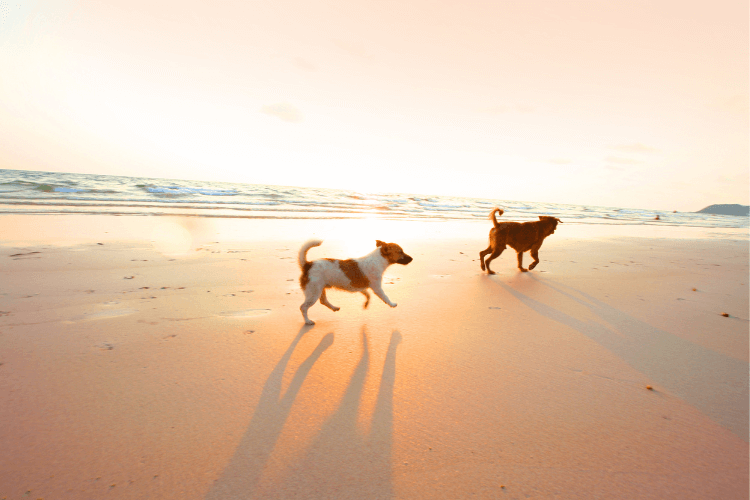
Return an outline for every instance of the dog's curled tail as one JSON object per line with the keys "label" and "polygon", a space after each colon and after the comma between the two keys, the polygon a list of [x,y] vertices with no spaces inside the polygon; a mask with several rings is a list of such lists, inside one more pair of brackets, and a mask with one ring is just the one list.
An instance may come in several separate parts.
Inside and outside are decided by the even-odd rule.
{"label": "dog's curled tail", "polygon": [[488,218],[492,220],[495,227],[498,228],[499,224],[495,216],[496,211],[497,212],[501,215],[505,212],[501,209],[496,207],[491,212],[488,217]]}
{"label": "dog's curled tail", "polygon": [[306,255],[309,249],[313,247],[320,246],[323,241],[321,240],[309,240],[302,246],[299,252],[298,258],[298,262],[301,269],[305,269],[305,266],[308,262],[306,258]]}

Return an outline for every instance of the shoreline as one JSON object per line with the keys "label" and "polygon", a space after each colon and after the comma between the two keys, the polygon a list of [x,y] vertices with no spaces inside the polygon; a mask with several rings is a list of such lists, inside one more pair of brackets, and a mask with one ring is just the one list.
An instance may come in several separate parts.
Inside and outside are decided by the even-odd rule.
{"label": "shoreline", "polygon": [[10,195],[4,202],[4,213],[33,215],[76,214],[97,214],[113,216],[174,216],[224,219],[293,218],[313,220],[320,218],[355,219],[384,217],[407,220],[429,220],[435,218],[446,218],[456,220],[483,220],[494,206],[500,206],[512,220],[536,220],[536,215],[551,215],[569,222],[583,222],[587,224],[626,224],[748,228],[748,218],[704,213],[671,207],[624,207],[587,205],[460,196],[395,192],[359,192],[343,189],[265,185],[187,180],[163,179],[82,174],[4,170],[0,169],[0,179]]}
{"label": "shoreline", "polygon": [[[360,234],[382,231],[402,238],[412,236],[414,227],[419,227],[418,234],[426,238],[448,239],[463,238],[486,238],[492,224],[487,219],[469,220],[403,220],[374,217],[359,217],[348,219],[298,219],[292,218],[228,219],[193,216],[124,216],[93,214],[47,214],[41,215],[19,214],[0,214],[0,245],[44,243],[72,244],[97,240],[150,241],[185,230],[196,240],[249,241],[273,238],[295,240],[301,242],[311,235],[331,235],[336,238],[350,237],[352,232]],[[713,228],[650,224],[586,224],[573,221],[561,224],[554,238],[575,239],[616,238],[620,237],[647,238],[703,239],[708,238],[750,240],[750,228]],[[260,230],[248,229],[255,226]]]}
{"label": "shoreline", "polygon": [[[539,267],[530,273],[517,272],[512,249],[493,262],[494,276],[480,272],[477,253],[485,246],[491,222],[313,221],[268,220],[221,224],[192,218],[21,215],[0,217],[0,344],[0,446],[0,498],[91,498],[327,498],[371,491],[374,498],[524,497],[605,498],[748,498],[748,231],[671,231],[615,227],[594,233],[575,224],[561,224],[542,246]],[[328,298],[342,310],[335,313],[317,303],[309,312],[316,326],[303,327],[296,253],[302,241],[320,236],[326,243],[310,252],[309,258],[356,256],[370,251],[376,239],[398,242],[415,259],[410,265],[389,267],[383,287],[398,307],[392,310],[375,297],[364,311],[360,295],[334,291]]]}

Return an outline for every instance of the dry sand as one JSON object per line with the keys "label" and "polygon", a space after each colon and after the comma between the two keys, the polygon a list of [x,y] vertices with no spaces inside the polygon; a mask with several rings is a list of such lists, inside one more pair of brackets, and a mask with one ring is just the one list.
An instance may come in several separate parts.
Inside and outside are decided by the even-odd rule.
{"label": "dry sand", "polygon": [[[82,216],[1,216],[0,231],[0,499],[162,499],[349,498],[452,499],[471,498],[748,499],[748,232],[562,225],[541,249],[541,264],[531,273],[518,273],[511,250],[492,264],[498,275],[481,274],[477,253],[485,246],[489,223],[422,223],[378,221],[230,221]],[[415,261],[408,266],[393,266],[386,272],[385,291],[399,306],[393,310],[374,297],[368,310],[362,310],[362,295],[333,291],[328,298],[342,309],[337,314],[318,304],[309,311],[317,325],[303,328],[296,253],[309,236],[327,240],[308,257],[354,257],[369,252],[376,238],[400,243]]]}

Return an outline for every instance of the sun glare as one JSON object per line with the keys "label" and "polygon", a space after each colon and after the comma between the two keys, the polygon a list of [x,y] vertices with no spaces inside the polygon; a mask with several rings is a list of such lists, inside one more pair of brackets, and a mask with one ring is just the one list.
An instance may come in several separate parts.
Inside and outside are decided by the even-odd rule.
{"label": "sun glare", "polygon": [[376,240],[399,243],[403,245],[414,239],[420,240],[429,237],[431,222],[417,223],[410,221],[400,221],[379,217],[375,215],[369,215],[363,218],[359,218],[346,221],[335,221],[338,223],[320,231],[320,237],[325,240],[325,250],[328,256],[339,258],[361,257],[376,249]]}

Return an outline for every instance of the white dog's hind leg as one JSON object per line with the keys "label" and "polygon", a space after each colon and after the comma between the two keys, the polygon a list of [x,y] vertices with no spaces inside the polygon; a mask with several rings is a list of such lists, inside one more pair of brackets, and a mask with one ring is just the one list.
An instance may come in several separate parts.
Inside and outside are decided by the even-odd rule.
{"label": "white dog's hind leg", "polygon": [[308,309],[318,300],[322,293],[324,289],[321,287],[312,283],[308,283],[308,284],[304,291],[305,295],[305,300],[300,307],[304,320],[307,325],[314,325],[315,323],[311,320],[309,318],[307,314]]}
{"label": "white dog's hind leg", "polygon": [[335,306],[328,301],[325,288],[323,290],[320,297],[320,303],[324,305],[330,309],[335,312],[340,310],[340,307]]}

